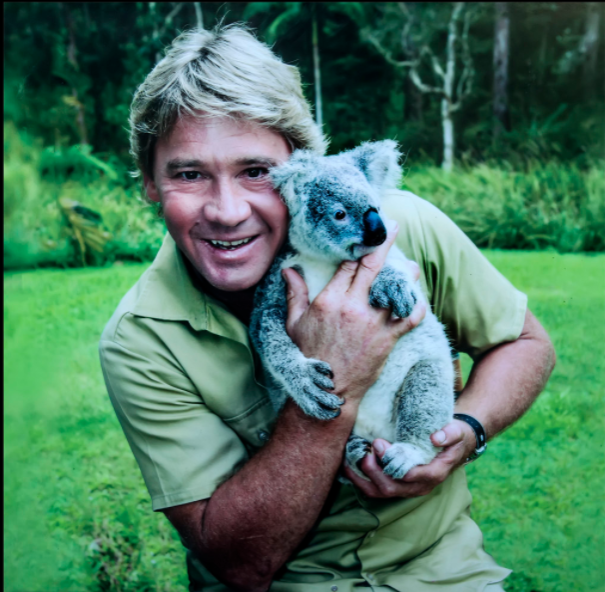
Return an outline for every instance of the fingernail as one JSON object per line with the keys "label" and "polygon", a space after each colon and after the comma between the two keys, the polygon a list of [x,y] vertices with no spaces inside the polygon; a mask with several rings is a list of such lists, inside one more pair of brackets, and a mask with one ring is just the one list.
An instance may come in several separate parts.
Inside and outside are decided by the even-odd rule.
{"label": "fingernail", "polygon": [[434,434],[434,440],[439,444],[444,444],[446,440],[446,435],[444,431],[441,430]]}
{"label": "fingernail", "polygon": [[375,451],[380,455],[382,455],[385,451],[386,448],[383,442],[381,441],[377,441],[373,446]]}

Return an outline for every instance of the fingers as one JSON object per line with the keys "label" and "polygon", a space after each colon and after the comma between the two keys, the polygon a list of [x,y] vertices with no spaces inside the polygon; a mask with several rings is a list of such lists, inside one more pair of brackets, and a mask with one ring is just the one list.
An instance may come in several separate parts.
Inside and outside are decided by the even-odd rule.
{"label": "fingers", "polygon": [[365,495],[369,497],[375,498],[379,498],[384,497],[375,485],[370,481],[368,481],[360,477],[353,471],[349,467],[345,465],[344,470],[345,476]]}
{"label": "fingers", "polygon": [[463,447],[459,444],[454,446],[446,448],[441,452],[427,465],[420,465],[413,468],[403,477],[402,481],[411,486],[431,486],[431,489],[443,482],[451,473],[455,469],[463,463],[466,458]]}
{"label": "fingers", "polygon": [[[464,422],[457,420],[453,420],[442,429],[431,435],[431,441],[436,446],[450,446],[463,441],[467,432],[468,427],[468,433],[472,432],[472,429]],[[475,440],[473,431],[473,440]]]}
{"label": "fingers", "polygon": [[[396,497],[409,498],[428,494],[433,488],[423,483],[414,483],[410,484],[406,483],[401,480],[396,480],[384,474],[381,466],[380,459],[390,445],[387,441],[376,439],[373,444],[373,453],[365,456],[360,465],[361,471],[372,481],[368,482],[363,480],[358,477],[354,482],[367,496],[377,498],[391,498]],[[379,452],[380,442],[385,444],[384,450]]]}
{"label": "fingers", "polygon": [[389,251],[394,242],[398,232],[399,228],[396,222],[391,220],[387,220],[387,237],[384,243],[370,254],[363,257],[358,261],[359,265],[356,273],[351,285],[350,292],[359,294],[361,296],[367,298],[369,294],[371,286],[383,266]]}
{"label": "fingers", "polygon": [[286,268],[282,270],[282,275],[286,283],[287,287],[288,321],[288,326],[296,323],[309,305],[309,298],[307,285],[302,277],[293,268]]}
{"label": "fingers", "polygon": [[455,419],[439,431],[431,435],[431,440],[434,445],[445,447],[430,464],[415,467],[408,472],[403,479],[404,482],[432,482],[437,484],[443,481],[457,467],[464,463],[476,445],[475,434],[467,423]]}
{"label": "fingers", "polygon": [[410,470],[403,479],[397,480],[385,475],[381,466],[382,457],[391,444],[384,439],[375,439],[372,445],[373,452],[365,456],[360,464],[360,468],[370,481],[364,480],[347,467],[345,467],[346,477],[366,495],[373,498],[389,498],[396,497],[411,498],[429,494],[433,489],[444,481],[466,458],[462,440],[442,451],[427,465],[420,465]]}
{"label": "fingers", "polygon": [[400,337],[417,327],[424,318],[426,314],[426,304],[420,300],[414,307],[411,314],[407,317],[403,318],[394,318],[391,322],[396,331],[396,336]]}
{"label": "fingers", "polygon": [[335,290],[340,293],[344,293],[349,289],[357,271],[359,264],[357,261],[343,261],[338,268],[334,276],[323,290]]}

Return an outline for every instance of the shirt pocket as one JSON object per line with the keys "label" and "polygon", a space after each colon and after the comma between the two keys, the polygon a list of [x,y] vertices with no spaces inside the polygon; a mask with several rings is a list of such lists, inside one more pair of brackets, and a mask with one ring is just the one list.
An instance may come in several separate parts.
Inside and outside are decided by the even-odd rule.
{"label": "shirt pocket", "polygon": [[205,405],[232,429],[251,451],[259,448],[267,442],[272,431],[276,416],[267,391],[260,383],[251,350],[244,344],[207,332],[196,335],[195,347],[188,350],[187,354],[180,356],[181,363]]}
{"label": "shirt pocket", "polygon": [[276,413],[266,392],[251,407],[239,415],[229,418],[224,419],[225,423],[235,431],[244,442],[250,453],[253,453],[269,441],[273,430],[276,419]]}

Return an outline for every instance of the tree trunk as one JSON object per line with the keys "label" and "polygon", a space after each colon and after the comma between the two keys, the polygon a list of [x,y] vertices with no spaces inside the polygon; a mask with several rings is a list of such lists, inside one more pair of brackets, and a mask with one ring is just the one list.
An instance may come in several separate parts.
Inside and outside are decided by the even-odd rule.
{"label": "tree trunk", "polygon": [[323,124],[322,99],[321,92],[321,82],[320,59],[318,36],[318,30],[316,6],[313,2],[311,6],[312,14],[312,36],[313,58],[314,77],[315,99],[315,112],[317,125],[321,128]]}
{"label": "tree trunk", "polygon": [[443,133],[443,155],[442,168],[449,173],[453,168],[454,154],[454,126],[447,98],[443,98],[441,101],[441,109]]}
{"label": "tree trunk", "polygon": [[153,25],[152,26],[152,38],[153,44],[156,48],[154,54],[154,66],[161,60],[161,54],[158,48],[160,35],[159,32],[158,18],[156,15],[156,2],[148,2],[149,13],[150,13]]}
{"label": "tree trunk", "polygon": [[442,168],[448,172],[452,170],[454,159],[454,128],[452,116],[452,107],[454,100],[454,86],[456,59],[456,44],[458,29],[458,20],[465,3],[456,3],[449,24],[446,51],[446,68],[443,80],[443,89],[444,95],[441,102],[441,111],[443,131],[443,155]]}
{"label": "tree trunk", "polygon": [[[76,110],[76,115],[75,119],[80,139],[80,144],[85,145],[89,144],[87,129],[86,125],[84,107],[83,103],[79,100],[77,88],[72,85],[72,95],[73,99],[70,103]],[[67,53],[67,57],[74,70],[79,71],[79,65],[77,59],[77,49],[74,31],[73,18],[69,6],[63,5],[66,12],[66,17],[69,36],[69,41]]]}
{"label": "tree trunk", "polygon": [[416,86],[411,79],[409,71],[405,76],[404,83],[405,102],[404,115],[405,121],[421,123],[423,122],[423,94]]}
{"label": "tree trunk", "polygon": [[200,2],[195,2],[193,3],[194,7],[196,16],[196,24],[197,28],[202,29],[204,28],[203,21],[203,14],[201,4]]}
{"label": "tree trunk", "polygon": [[597,2],[590,2],[587,6],[587,16],[585,33],[582,42],[582,47],[585,54],[583,66],[583,82],[585,98],[590,101],[594,96],[599,40],[599,32],[601,12]]}
{"label": "tree trunk", "polygon": [[493,90],[494,138],[497,138],[501,133],[503,129],[510,130],[510,117],[508,107],[508,99],[507,92],[508,82],[509,38],[510,24],[508,3],[504,2],[495,2],[495,8],[496,14],[494,40],[493,65],[494,69]]}

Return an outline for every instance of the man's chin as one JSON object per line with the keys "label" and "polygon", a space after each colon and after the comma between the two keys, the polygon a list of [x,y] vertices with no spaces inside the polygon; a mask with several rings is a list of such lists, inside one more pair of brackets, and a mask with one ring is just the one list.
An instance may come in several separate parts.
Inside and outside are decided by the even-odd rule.
{"label": "man's chin", "polygon": [[210,284],[214,289],[225,292],[241,292],[255,287],[262,278],[262,275],[257,277],[258,274],[251,275],[246,273],[242,274],[235,273],[229,274],[216,274],[205,272],[200,272],[200,274],[208,284]]}

